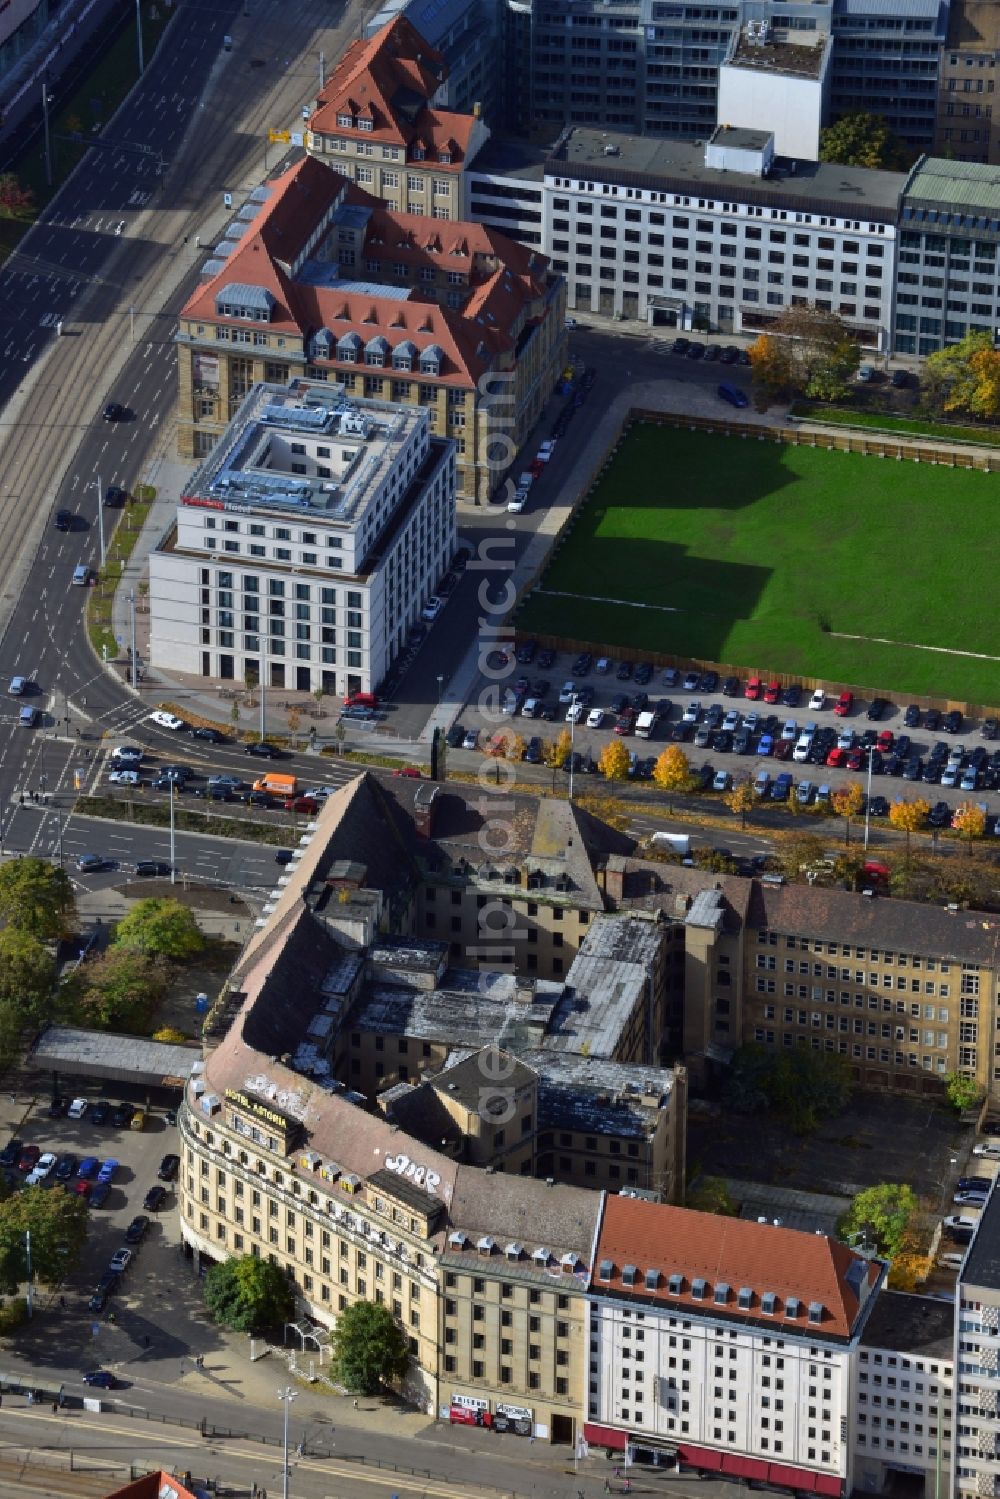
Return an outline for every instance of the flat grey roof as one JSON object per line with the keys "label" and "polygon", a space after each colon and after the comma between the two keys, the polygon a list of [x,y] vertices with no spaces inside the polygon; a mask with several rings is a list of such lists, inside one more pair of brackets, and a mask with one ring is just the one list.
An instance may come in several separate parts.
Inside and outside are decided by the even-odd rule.
{"label": "flat grey roof", "polygon": [[979,1223],[959,1277],[960,1287],[980,1287],[1000,1291],[1000,1193],[994,1188],[980,1217]]}
{"label": "flat grey roof", "polygon": [[39,1038],[30,1055],[33,1064],[56,1072],[117,1081],[159,1086],[170,1083],[186,1082],[195,1064],[202,1061],[201,1047],[187,1047],[151,1041],[147,1038],[55,1026],[51,1026]]}
{"label": "flat grey roof", "polygon": [[[900,196],[908,178],[902,173],[777,158],[772,173],[765,178],[750,174],[706,167],[704,143],[652,138],[579,127],[566,132],[546,164],[546,176],[577,176],[646,189],[690,195],[695,188],[705,197],[738,197],[757,204],[873,218],[877,221],[895,222]],[[608,145],[617,146],[617,155],[605,154]]]}
{"label": "flat grey roof", "polygon": [[878,1296],[867,1320],[861,1340],[861,1347],[886,1348],[896,1352],[952,1361],[954,1348],[954,1304],[934,1297],[883,1289]]}
{"label": "flat grey roof", "polygon": [[540,144],[501,135],[492,135],[469,165],[468,172],[486,175],[509,176],[536,183],[541,186],[545,172],[545,164],[556,144],[555,140]]}
{"label": "flat grey roof", "polygon": [[718,125],[710,138],[711,143],[738,149],[763,151],[773,136],[773,132],[736,126]]}

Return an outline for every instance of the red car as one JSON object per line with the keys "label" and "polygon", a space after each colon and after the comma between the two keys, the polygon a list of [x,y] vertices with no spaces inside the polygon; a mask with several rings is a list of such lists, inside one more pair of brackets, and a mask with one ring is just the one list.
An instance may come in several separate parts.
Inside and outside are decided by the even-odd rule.
{"label": "red car", "polygon": [[623,714],[616,720],[614,732],[621,736],[630,735],[634,732],[635,720],[631,714]]}
{"label": "red car", "polygon": [[89,1180],[77,1180],[73,1185],[73,1189],[75,1193],[83,1198],[88,1197],[90,1193],[92,1184]]}
{"label": "red car", "polygon": [[751,677],[747,682],[745,690],[745,697],[752,701],[756,701],[760,698],[762,690],[762,680],[756,677]]}
{"label": "red car", "polygon": [[344,702],[344,708],[359,707],[364,707],[373,708],[377,707],[378,701],[376,694],[362,692],[356,692],[345,697]]}
{"label": "red car", "polygon": [[894,736],[891,730],[886,729],[879,733],[877,739],[877,747],[881,753],[886,754],[891,753],[894,740]]}
{"label": "red car", "polygon": [[839,747],[834,747],[828,754],[825,762],[828,767],[835,768],[841,767],[845,764],[847,752]]}
{"label": "red car", "polygon": [[856,772],[862,770],[865,766],[865,751],[861,748],[854,748],[847,754],[846,767],[848,770]]}
{"label": "red car", "polygon": [[838,716],[846,716],[851,712],[853,705],[853,695],[849,692],[843,692],[838,698],[833,711]]}
{"label": "red car", "polygon": [[398,769],[393,772],[394,777],[417,778],[422,778],[422,774],[420,770],[412,766],[406,766]]}
{"label": "red car", "polygon": [[41,1155],[40,1147],[33,1145],[24,1146],[18,1161],[18,1172],[23,1173],[28,1173],[33,1170]]}
{"label": "red car", "polygon": [[528,466],[528,471],[535,480],[539,479],[544,470],[545,466],[544,461],[536,457]]}
{"label": "red car", "polygon": [[770,681],[764,692],[764,701],[768,704],[774,704],[778,703],[781,693],[781,687],[779,682],[775,681]]}
{"label": "red car", "polygon": [[313,798],[305,796],[286,799],[283,804],[285,810],[301,813],[314,814],[319,811],[319,803]]}

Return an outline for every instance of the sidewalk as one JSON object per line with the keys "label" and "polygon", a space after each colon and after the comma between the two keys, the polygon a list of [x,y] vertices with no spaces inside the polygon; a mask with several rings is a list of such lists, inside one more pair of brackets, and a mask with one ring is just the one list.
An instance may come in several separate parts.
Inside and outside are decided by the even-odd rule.
{"label": "sidewalk", "polygon": [[[113,608],[114,633],[124,643],[131,637],[129,592],[136,595],[136,646],[142,674],[136,695],[153,704],[170,701],[225,728],[254,729],[260,725],[259,707],[237,706],[232,683],[212,682],[186,673],[149,670],[149,612],[140,588],[145,580],[150,553],[173,519],[179,497],[196,464],[172,456],[174,427],[169,423],[146,476],[158,493],[115,596]],[[667,374],[654,381],[628,383],[602,411],[563,478],[561,493],[566,497],[548,506],[511,576],[518,593],[543,567],[554,542],[631,409],[719,417],[714,389]],[[315,727],[315,747],[333,743],[335,713],[317,706],[311,694],[285,689],[268,689],[264,699],[268,730],[287,735],[287,712],[297,710],[303,716],[299,734],[306,735]],[[435,728],[448,729],[479,679],[480,640],[473,638],[460,665],[443,688],[441,704],[431,706],[417,742],[421,747],[429,746]],[[415,743],[379,733],[354,731],[344,741],[344,748],[405,757],[414,753]],[[760,414],[749,408],[740,413],[740,420],[765,428],[785,421],[784,409]],[[489,510],[490,527],[499,535],[517,525],[500,505]],[[128,662],[123,651],[120,661],[108,665],[127,687]],[[646,325],[635,325],[648,334]],[[481,517],[482,507],[472,509]]]}

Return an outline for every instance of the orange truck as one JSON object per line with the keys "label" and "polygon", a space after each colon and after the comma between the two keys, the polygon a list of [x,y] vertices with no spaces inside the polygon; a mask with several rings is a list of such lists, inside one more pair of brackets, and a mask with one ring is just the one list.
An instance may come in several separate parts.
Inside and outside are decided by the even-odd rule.
{"label": "orange truck", "polygon": [[294,775],[271,772],[267,772],[255,781],[253,787],[254,791],[261,791],[275,797],[288,798],[295,797],[297,790],[297,779]]}

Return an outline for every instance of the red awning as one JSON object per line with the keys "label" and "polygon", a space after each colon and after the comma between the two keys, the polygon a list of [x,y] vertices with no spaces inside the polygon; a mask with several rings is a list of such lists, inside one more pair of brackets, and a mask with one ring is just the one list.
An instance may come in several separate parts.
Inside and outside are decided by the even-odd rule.
{"label": "red awning", "polygon": [[783,1487],[787,1487],[810,1492],[814,1491],[818,1474],[809,1471],[772,1463],[769,1467],[769,1482]]}
{"label": "red awning", "polygon": [[725,1454],[722,1459],[722,1472],[742,1478],[767,1482],[769,1478],[769,1464],[764,1461],[734,1454]]}
{"label": "red awning", "polygon": [[843,1487],[842,1480],[837,1476],[819,1474],[815,1479],[815,1489],[818,1494],[833,1496],[833,1499],[839,1499]]}
{"label": "red awning", "polygon": [[677,1454],[680,1461],[688,1465],[708,1470],[717,1471],[721,1470],[723,1463],[723,1454],[711,1449],[684,1444],[680,1444],[677,1450]]}
{"label": "red awning", "polygon": [[627,1443],[627,1432],[588,1423],[584,1423],[584,1436],[588,1443],[617,1450],[624,1450]]}

